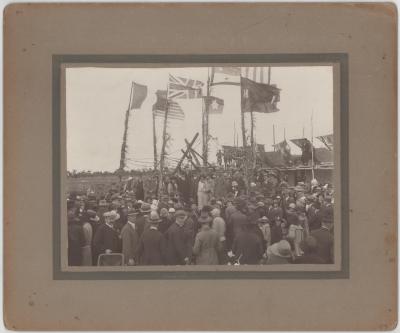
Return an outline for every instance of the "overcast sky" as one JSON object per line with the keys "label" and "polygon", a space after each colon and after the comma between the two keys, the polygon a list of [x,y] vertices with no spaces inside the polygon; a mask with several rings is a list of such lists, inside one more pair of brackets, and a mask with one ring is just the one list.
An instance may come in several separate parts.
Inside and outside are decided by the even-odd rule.
{"label": "overcast sky", "polygon": [[[129,101],[131,81],[148,86],[148,94],[140,109],[131,111],[128,134],[128,169],[134,169],[153,166],[152,106],[156,101],[155,90],[166,89],[169,74],[207,81],[208,71],[207,67],[193,68],[67,68],[66,73],[67,147],[67,170],[115,171],[119,166],[125,114]],[[266,152],[272,150],[274,124],[276,142],[283,140],[284,128],[286,132],[286,139],[299,138],[303,136],[303,127],[305,137],[311,139],[311,116],[313,112],[314,137],[333,133],[333,81],[332,66],[307,66],[305,67],[271,67],[271,84],[276,84],[281,90],[279,112],[267,114],[256,114],[256,123],[255,134],[257,143],[264,144]],[[210,143],[210,159],[215,161],[215,153],[221,145],[234,145],[234,127],[241,146],[242,140],[240,117],[240,88],[236,86],[216,86],[213,91],[214,96],[222,98],[225,102],[223,114],[210,115],[210,135],[217,138]],[[182,101],[181,105],[185,115],[185,121],[174,120],[169,123],[168,130],[172,137],[172,141],[168,150],[169,162],[172,166],[181,155],[180,149],[185,146],[184,139],[190,140],[196,132],[200,133],[195,148],[201,154],[201,119],[202,106],[200,99]],[[160,151],[162,132],[162,120],[158,119],[156,125],[158,151]],[[299,153],[297,147],[291,143],[292,153]],[[322,146],[318,139],[314,139],[315,146]],[[248,118],[245,126],[249,128]]]}

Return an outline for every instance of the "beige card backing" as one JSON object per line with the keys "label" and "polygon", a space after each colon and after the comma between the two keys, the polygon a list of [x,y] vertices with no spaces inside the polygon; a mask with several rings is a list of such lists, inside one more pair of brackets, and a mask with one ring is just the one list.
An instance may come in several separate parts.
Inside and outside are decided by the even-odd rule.
{"label": "beige card backing", "polygon": [[[396,151],[397,53],[397,9],[391,4],[260,4],[9,4],[4,13],[4,121],[5,143],[4,254],[5,264],[4,317],[7,328],[22,330],[52,329],[57,330],[306,330],[388,330],[397,324],[397,199]],[[127,272],[68,272],[59,259],[64,240],[62,236],[63,213],[58,222],[54,211],[62,212],[65,159],[65,129],[63,99],[63,74],[54,75],[55,69],[80,63],[109,62],[122,56],[140,63],[140,55],[151,55],[159,64],[167,62],[163,55],[175,55],[177,60],[199,64],[208,59],[218,63],[240,62],[248,56],[247,64],[255,63],[264,56],[265,63],[278,63],[278,55],[293,57],[293,63],[301,63],[302,55],[333,55],[334,75],[334,124],[335,142],[340,142],[335,151],[335,188],[346,200],[337,199],[335,214],[345,218],[345,224],[336,224],[338,266],[325,270],[342,272],[336,275],[278,274],[239,274],[230,268],[224,276],[201,274],[195,269],[185,276],[177,267],[175,276],[152,272],[135,277],[135,271]],[[59,129],[55,125],[55,108],[59,104]],[[54,87],[59,87],[59,100],[55,98]],[[54,185],[60,183],[60,192],[55,194]],[[60,163],[53,163],[58,155]]]}

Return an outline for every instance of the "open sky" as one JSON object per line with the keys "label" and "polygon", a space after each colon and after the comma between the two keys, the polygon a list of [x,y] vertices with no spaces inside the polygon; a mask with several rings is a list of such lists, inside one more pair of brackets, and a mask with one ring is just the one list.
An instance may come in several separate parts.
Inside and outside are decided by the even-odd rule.
{"label": "open sky", "polygon": [[[152,106],[156,100],[155,90],[166,89],[169,74],[200,80],[206,83],[208,75],[208,67],[186,68],[109,68],[82,67],[66,69],[67,152],[67,170],[115,171],[119,166],[120,154],[123,132],[125,114],[129,101],[131,81],[148,86],[148,94],[140,109],[131,111],[128,134],[128,169],[139,169],[153,166]],[[311,139],[311,117],[313,113],[313,127],[314,137],[333,133],[333,75],[331,66],[310,66],[294,67],[271,67],[271,84],[276,84],[281,90],[280,100],[278,104],[279,112],[267,114],[256,114],[255,138],[258,144],[265,144],[265,151],[273,150],[273,125],[275,125],[275,142],[282,141],[285,129],[287,140],[304,136]],[[224,85],[214,87],[213,95],[224,99],[224,110],[222,114],[210,115],[210,135],[215,138],[210,144],[210,161],[216,160],[215,154],[220,145],[234,145],[235,128],[240,146],[242,142],[240,115],[240,87]],[[181,154],[181,149],[185,147],[184,138],[190,141],[197,131],[200,135],[194,147],[201,154],[201,124],[202,105],[200,99],[180,101],[181,106],[185,114],[185,121],[174,120],[169,122],[167,130],[173,138],[167,151],[170,165],[174,165]],[[160,152],[162,132],[162,118],[156,121],[157,147]],[[292,153],[299,153],[299,149],[291,143]],[[315,146],[322,146],[318,139],[314,139]],[[246,119],[246,126],[249,130],[249,119]]]}

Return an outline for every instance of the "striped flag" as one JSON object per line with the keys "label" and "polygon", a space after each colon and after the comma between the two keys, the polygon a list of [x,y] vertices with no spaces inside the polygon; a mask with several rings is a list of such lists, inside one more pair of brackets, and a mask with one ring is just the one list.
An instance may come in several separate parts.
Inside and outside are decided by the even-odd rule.
{"label": "striped flag", "polygon": [[182,109],[178,103],[173,101],[174,100],[167,100],[167,91],[163,90],[157,90],[156,94],[157,98],[156,102],[153,106],[153,112],[156,116],[164,118],[165,117],[165,113],[167,109],[167,102],[168,104],[168,119],[184,120],[185,116]]}
{"label": "striped flag", "polygon": [[174,76],[170,74],[169,76],[168,91],[168,99],[189,99],[198,98],[202,97],[202,88],[204,84],[200,81],[179,77]]}
{"label": "striped flag", "polygon": [[251,80],[258,83],[268,83],[268,71],[269,71],[268,67],[242,67],[241,70],[241,76],[243,77]]}
{"label": "striped flag", "polygon": [[240,79],[241,71],[240,67],[213,67],[212,69],[210,86],[221,85],[240,85]]}

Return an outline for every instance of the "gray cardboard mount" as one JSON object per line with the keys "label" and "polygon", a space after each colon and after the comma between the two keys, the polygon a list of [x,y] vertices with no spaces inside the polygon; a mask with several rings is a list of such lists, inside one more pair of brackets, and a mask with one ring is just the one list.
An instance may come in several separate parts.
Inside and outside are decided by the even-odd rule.
{"label": "gray cardboard mount", "polygon": [[[397,324],[397,176],[396,172],[397,34],[397,11],[394,5],[386,3],[323,3],[165,4],[65,4],[10,4],[4,11],[4,318],[6,328],[18,330],[389,330]],[[136,59],[142,55],[156,58],[162,55],[174,55],[183,62],[191,56],[190,63],[200,63],[199,58],[208,56],[221,63],[233,61],[231,55],[254,60],[263,54],[269,62],[277,63],[280,55],[294,55],[294,63],[308,62],[302,55],[324,55],[340,55],[347,69],[334,77],[340,101],[345,93],[346,105],[335,103],[334,131],[342,144],[335,158],[339,165],[334,182],[346,197],[340,211],[347,221],[341,238],[341,258],[348,260],[341,275],[328,277],[275,275],[247,275],[210,278],[200,275],[185,279],[181,274],[137,279],[132,276],[114,279],[109,275],[104,278],[70,278],[57,274],[55,267],[59,253],[54,248],[59,222],[53,212],[62,211],[64,151],[63,94],[62,73],[54,75],[59,59],[77,63],[89,55],[85,62],[92,63],[96,56],[105,59]],[[60,126],[54,126],[58,101]],[[57,183],[61,191],[55,193]],[[347,80],[340,80],[345,73]]]}

